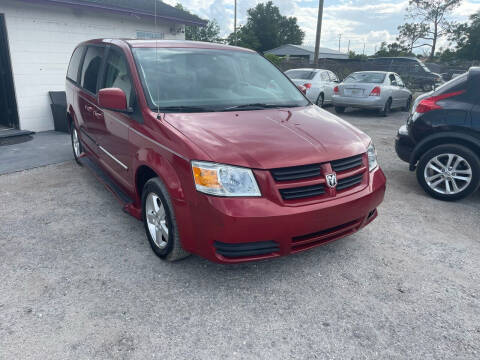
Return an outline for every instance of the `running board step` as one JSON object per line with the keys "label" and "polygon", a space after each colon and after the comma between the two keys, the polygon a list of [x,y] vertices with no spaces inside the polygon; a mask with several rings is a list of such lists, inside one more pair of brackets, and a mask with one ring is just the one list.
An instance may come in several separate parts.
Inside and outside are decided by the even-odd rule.
{"label": "running board step", "polygon": [[86,156],[82,156],[79,160],[81,164],[90,169],[94,174],[104,185],[109,190],[117,197],[119,201],[123,203],[124,210],[129,205],[133,204],[133,200],[115,183],[107,173],[103,170],[93,161]]}

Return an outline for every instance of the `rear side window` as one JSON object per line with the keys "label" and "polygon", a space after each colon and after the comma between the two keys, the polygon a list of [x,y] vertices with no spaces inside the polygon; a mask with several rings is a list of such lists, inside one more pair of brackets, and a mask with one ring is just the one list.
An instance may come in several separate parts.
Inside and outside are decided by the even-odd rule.
{"label": "rear side window", "polygon": [[101,66],[104,49],[103,47],[89,46],[86,53],[82,69],[81,80],[81,86],[85,89],[93,93],[96,93],[97,87],[97,80]]}
{"label": "rear side window", "polygon": [[77,82],[78,78],[79,68],[85,48],[85,47],[81,46],[83,47],[78,47],[73,53],[71,58],[70,61],[67,72],[67,78],[73,81],[73,82]]}
{"label": "rear side window", "polygon": [[108,54],[106,61],[105,68],[105,75],[103,83],[101,88],[119,88],[124,91],[127,99],[128,107],[130,107],[132,103],[134,93],[132,83],[129,75],[128,66],[126,61],[124,57],[121,53],[117,51],[111,50]]}
{"label": "rear side window", "polygon": [[435,94],[440,94],[454,92],[462,90],[466,90],[467,86],[468,73],[464,73],[464,74],[457,77],[445,83],[439,87],[435,90]]}
{"label": "rear side window", "polygon": [[322,72],[321,75],[321,80],[326,82],[330,81],[329,77],[327,72]]}

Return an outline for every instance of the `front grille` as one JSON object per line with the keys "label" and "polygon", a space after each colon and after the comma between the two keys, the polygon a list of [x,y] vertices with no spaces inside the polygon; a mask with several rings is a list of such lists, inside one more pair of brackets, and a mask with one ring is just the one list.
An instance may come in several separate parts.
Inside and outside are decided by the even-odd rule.
{"label": "front grille", "polygon": [[310,165],[297,166],[293,167],[279,168],[271,170],[272,175],[276,181],[289,181],[317,177],[321,175],[320,164],[312,164]]}
{"label": "front grille", "polygon": [[307,198],[321,195],[325,193],[324,184],[317,184],[315,185],[293,188],[279,189],[281,195],[284,200],[291,200],[296,199]]}
{"label": "front grille", "polygon": [[341,179],[339,179],[337,185],[336,189],[338,190],[342,190],[350,188],[357,185],[361,183],[363,179],[363,174],[360,174]]}
{"label": "front grille", "polygon": [[279,252],[279,246],[277,242],[273,241],[250,242],[242,243],[226,243],[215,241],[213,246],[216,248],[216,252],[221,255],[228,258],[238,258],[243,257],[270,254],[275,252]]}
{"label": "front grille", "polygon": [[347,158],[336,160],[331,162],[332,169],[336,172],[339,172],[347,170],[353,169],[362,165],[363,161],[363,155],[361,154],[359,155]]}

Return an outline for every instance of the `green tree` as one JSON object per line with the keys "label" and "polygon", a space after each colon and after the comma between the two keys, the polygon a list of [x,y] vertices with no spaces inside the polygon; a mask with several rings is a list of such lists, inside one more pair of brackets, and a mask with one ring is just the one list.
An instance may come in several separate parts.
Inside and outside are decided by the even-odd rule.
{"label": "green tree", "polygon": [[420,47],[425,45],[424,43],[417,45],[417,41],[423,38],[427,35],[428,30],[428,26],[425,24],[410,23],[406,23],[398,27],[399,34],[396,40],[405,47],[410,52],[412,52],[414,48]]}
{"label": "green tree", "polygon": [[397,42],[394,42],[389,44],[388,45],[386,41],[382,42],[380,47],[378,51],[376,52],[374,56],[377,57],[388,57],[409,56],[415,56],[408,49],[401,44]]}
{"label": "green tree", "polygon": [[348,54],[349,55],[349,59],[362,60],[366,60],[368,57],[366,55],[362,54],[356,54],[355,51],[351,50],[350,50]]}
{"label": "green tree", "polygon": [[278,66],[282,63],[283,59],[284,58],[273,54],[265,54],[265,58],[267,59],[274,64]]}
{"label": "green tree", "polygon": [[[196,26],[185,26],[185,39],[188,40],[210,42],[221,42],[220,33],[220,28],[218,24],[215,19],[207,22],[206,26],[202,27]],[[181,4],[177,3],[176,8],[184,11],[190,13],[187,9],[182,6]]]}
{"label": "green tree", "polygon": [[421,30],[423,26],[425,31],[419,39],[427,40],[431,42],[425,43],[424,46],[430,47],[430,60],[434,57],[438,40],[452,32],[454,23],[449,18],[453,10],[459,6],[462,0],[409,0],[409,4],[407,8],[407,13],[406,18],[414,20],[415,22],[408,25]]}
{"label": "green tree", "polygon": [[265,4],[261,3],[252,8],[247,11],[248,16],[246,24],[238,29],[236,35],[236,40],[234,33],[230,34],[227,40],[230,44],[246,47],[262,52],[278,47],[285,44],[301,44],[305,35],[305,33],[299,28],[296,17],[287,17],[280,14],[279,8],[270,1]]}
{"label": "green tree", "polygon": [[457,43],[457,53],[459,57],[469,60],[480,60],[480,11],[475,14],[471,15],[470,19],[470,23],[466,23],[458,25],[455,29],[451,38],[451,40],[455,40]]}

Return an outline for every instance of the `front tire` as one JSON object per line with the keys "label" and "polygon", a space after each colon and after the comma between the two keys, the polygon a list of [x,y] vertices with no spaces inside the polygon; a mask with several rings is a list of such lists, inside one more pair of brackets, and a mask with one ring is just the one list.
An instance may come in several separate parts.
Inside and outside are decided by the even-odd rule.
{"label": "front tire", "polygon": [[455,144],[438,145],[421,156],[416,172],[417,180],[426,192],[434,198],[447,201],[454,201],[464,198],[477,190],[480,184],[480,159],[468,148],[464,146]]}
{"label": "front tire", "polygon": [[161,182],[159,178],[152,178],[145,183],[142,194],[142,217],[147,237],[154,253],[161,258],[168,261],[176,261],[186,257],[190,254],[182,248],[175,216],[171,200],[165,185]]}
{"label": "front tire", "polygon": [[79,136],[78,131],[76,127],[74,122],[72,122],[71,127],[71,139],[72,147],[74,158],[77,163],[77,164],[81,165],[80,158],[83,154],[83,149]]}
{"label": "front tire", "polygon": [[340,114],[345,112],[345,107],[341,106],[335,106],[335,112]]}

